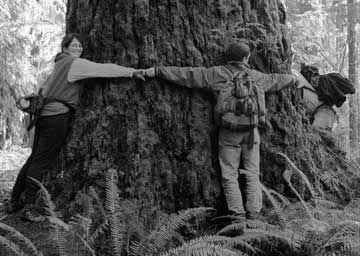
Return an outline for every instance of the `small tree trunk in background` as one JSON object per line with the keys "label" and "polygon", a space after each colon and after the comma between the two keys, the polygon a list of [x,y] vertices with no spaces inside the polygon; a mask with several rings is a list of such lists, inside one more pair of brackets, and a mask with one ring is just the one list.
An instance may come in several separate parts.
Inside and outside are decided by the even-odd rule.
{"label": "small tree trunk in background", "polygon": [[[168,212],[190,207],[203,206],[213,206],[221,210],[227,209],[221,192],[219,167],[217,157],[217,129],[214,125],[213,114],[214,99],[210,93],[193,89],[186,89],[156,78],[145,82],[125,78],[111,80],[97,79],[85,81],[85,88],[81,107],[77,113],[73,133],[57,166],[57,172],[63,171],[64,177],[59,176],[50,182],[59,204],[68,210],[80,211],[86,207],[89,186],[93,186],[103,198],[106,169],[115,168],[118,172],[118,185],[121,198],[159,207]],[[286,35],[285,10],[280,0],[235,1],[161,0],[156,1],[140,0],[127,1],[105,0],[92,1],[84,0],[68,1],[67,31],[89,35],[84,43],[85,57],[98,62],[114,62],[126,66],[144,68],[159,65],[194,66],[210,66],[224,63],[223,56],[228,43],[237,38],[249,43],[252,49],[251,65],[264,72],[289,72],[291,63],[289,42]],[[328,192],[343,200],[350,197],[350,176],[343,172],[345,166],[342,161],[331,156],[322,145],[320,137],[309,132],[309,121],[297,102],[293,91],[286,90],[267,96],[268,117],[274,129],[262,133],[261,162],[261,178],[264,184],[286,195],[290,196],[281,175],[285,167],[284,161],[276,152],[286,153],[308,177],[321,194]],[[337,185],[325,177],[322,181],[322,173],[329,170],[340,173]],[[302,195],[306,195],[305,183],[297,182],[296,186]]]}
{"label": "small tree trunk in background", "polygon": [[357,83],[356,62],[357,55],[356,46],[356,19],[355,4],[355,0],[347,0],[348,6],[348,47],[349,51],[348,53],[349,79],[355,84],[357,93],[355,95],[351,96],[349,101],[350,115],[350,148],[353,153],[352,157],[358,157],[359,151],[359,122],[358,118],[359,112],[358,107],[359,109],[358,99],[359,95],[357,87]]}

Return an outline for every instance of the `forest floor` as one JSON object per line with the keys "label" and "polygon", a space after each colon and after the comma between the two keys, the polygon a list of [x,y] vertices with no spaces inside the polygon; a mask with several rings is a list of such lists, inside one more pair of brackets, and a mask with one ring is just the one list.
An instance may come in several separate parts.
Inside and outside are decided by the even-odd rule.
{"label": "forest floor", "polygon": [[10,193],[18,173],[20,169],[27,159],[30,154],[31,150],[30,148],[23,148],[19,146],[13,146],[7,150],[1,150],[0,153],[0,208],[2,208],[2,204],[4,199],[8,197]]}
{"label": "forest floor", "polygon": [[[332,227],[331,232],[341,231],[340,224],[346,222],[352,222],[360,227],[360,198],[354,198],[349,204],[343,206],[324,200],[320,200],[317,207],[311,209],[311,213],[313,221],[308,221],[307,229],[321,231],[325,226]],[[49,221],[38,223],[31,223],[22,221],[19,216],[19,213],[8,215],[0,211],[0,222],[1,222],[14,228],[32,241],[37,248],[45,255],[50,256],[55,256],[59,255],[57,246],[52,237],[52,227]],[[14,147],[6,151],[0,151],[0,210],[2,206],[3,199],[7,198],[15,181],[17,174],[21,167],[25,162],[30,153],[31,149],[18,147]],[[301,202],[290,205],[289,212],[289,216],[292,215],[291,219],[296,221],[304,218],[307,214]],[[266,220],[272,223],[275,212],[272,218],[270,214]],[[2,251],[0,245],[0,256],[3,256]],[[294,233],[300,231],[294,228]],[[308,254],[312,256],[317,254]]]}
{"label": "forest floor", "polygon": [[[6,215],[6,213],[2,211],[3,207],[3,201],[10,196],[11,190],[15,182],[18,173],[24,163],[25,163],[31,152],[31,148],[23,148],[19,146],[12,146],[9,150],[0,150],[0,221],[14,228],[33,241],[37,248],[42,251],[44,255],[58,255],[57,250],[53,241],[49,240],[51,227],[50,222],[36,223],[23,222],[19,217],[19,212],[11,215]],[[1,249],[0,251],[0,256],[2,256]]]}

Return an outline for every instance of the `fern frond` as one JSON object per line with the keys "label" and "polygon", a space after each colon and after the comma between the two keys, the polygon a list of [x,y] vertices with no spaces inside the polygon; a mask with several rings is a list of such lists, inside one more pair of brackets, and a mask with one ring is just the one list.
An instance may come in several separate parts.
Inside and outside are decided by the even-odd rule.
{"label": "fern frond", "polygon": [[67,251],[68,245],[68,243],[66,239],[66,235],[67,233],[72,235],[72,236],[77,238],[89,253],[94,256],[96,255],[90,244],[82,237],[80,233],[79,234],[75,228],[74,230],[72,225],[67,224],[60,219],[56,217],[49,217],[49,220],[53,227],[52,235],[57,244],[57,247],[61,256],[66,255],[68,255]]}
{"label": "fern frond", "polygon": [[82,237],[87,239],[89,237],[89,233],[92,221],[88,218],[80,215],[75,215],[77,216],[72,217],[69,223],[71,229]]}
{"label": "fern frond", "polygon": [[219,256],[229,256],[244,255],[244,256],[248,255],[237,250],[232,250],[228,248],[224,248],[220,243],[229,240],[229,238],[220,236],[205,236],[199,238],[193,239],[179,247],[172,249],[165,253],[161,254],[161,256],[173,256],[177,255],[190,256],[202,256],[206,255]]}
{"label": "fern frond", "polygon": [[291,204],[290,202],[287,198],[276,191],[272,189],[268,188],[267,189],[271,195],[272,195],[272,194],[276,196],[276,198],[278,198],[282,203],[283,204],[286,206]]}
{"label": "fern frond", "polygon": [[297,191],[290,182],[288,184],[292,191],[296,194],[303,206],[305,210],[305,211],[309,217],[310,218],[314,220],[315,220],[315,219],[306,203]]}
{"label": "fern frond", "polygon": [[291,189],[296,195],[299,199],[302,204],[303,205],[306,212],[311,219],[315,219],[311,213],[308,207],[303,199],[297,191],[293,186],[291,182],[291,178],[294,170],[298,171],[297,172],[304,181],[309,190],[311,194],[312,198],[316,198],[316,195],[313,188],[306,175],[297,168],[296,165],[284,154],[279,152],[276,154],[280,155],[285,158],[292,168],[293,169],[286,169],[283,173],[283,177]]}
{"label": "fern frond", "polygon": [[276,232],[273,231],[271,232],[259,229],[244,229],[244,234],[240,236],[239,235],[239,239],[246,241],[247,241],[269,242],[270,239],[274,239],[278,241],[282,242],[290,247],[291,247],[291,241],[289,237],[285,234],[280,233],[280,231]]}
{"label": "fern frond", "polygon": [[91,247],[95,247],[95,243],[97,239],[98,240],[99,237],[104,235],[105,232],[109,230],[108,222],[104,222],[92,233],[89,239],[89,243]]}
{"label": "fern frond", "polygon": [[226,226],[219,231],[218,230],[217,235],[224,235],[235,232],[238,232],[243,235],[244,229],[260,229],[264,230],[269,229],[273,229],[274,227],[269,224],[266,223],[258,220],[244,220],[243,222],[235,223]]}
{"label": "fern frond", "polygon": [[55,212],[55,206],[51,199],[51,197],[49,193],[42,183],[35,179],[31,177],[27,177],[39,186],[40,190],[40,197],[43,199],[44,209],[49,217],[48,218],[53,228],[51,232],[51,234],[53,238],[56,243],[60,256],[66,256],[67,254],[66,250],[67,246],[67,242],[65,237],[66,235],[64,231],[64,230],[68,231],[70,230],[68,225],[61,220],[58,216],[60,215]]}
{"label": "fern frond", "polygon": [[177,233],[178,230],[189,222],[193,219],[201,220],[205,220],[207,213],[211,212],[216,210],[214,208],[206,207],[201,207],[197,208],[193,208],[181,211],[176,214],[172,214],[169,219],[167,224],[162,226],[158,229],[149,234],[144,240],[139,243],[137,247],[133,245],[132,247],[133,251],[133,255],[141,256],[144,255],[158,255],[160,252],[165,250],[168,243]]}
{"label": "fern frond", "polygon": [[16,244],[11,241],[7,239],[2,236],[0,236],[0,244],[2,248],[2,250],[3,254],[6,250],[4,249],[6,248],[11,251],[11,252],[17,256],[23,256],[24,254]]}
{"label": "fern frond", "polygon": [[40,196],[43,200],[44,205],[44,209],[46,212],[48,216],[57,217],[59,217],[58,213],[55,212],[55,206],[51,199],[51,196],[47,190],[40,181],[37,180],[31,177],[27,177],[39,186],[40,190]]}
{"label": "fern frond", "polygon": [[192,208],[184,210],[179,211],[177,214],[172,214],[170,217],[169,221],[169,225],[165,226],[162,227],[161,230],[168,230],[170,229],[175,231],[177,230],[188,223],[191,219],[195,219],[198,221],[204,221],[210,212],[214,212],[217,211],[213,208],[211,207],[200,207],[196,208]]}
{"label": "fern frond", "polygon": [[323,247],[326,248],[326,247],[330,247],[334,245],[340,245],[349,250],[356,248],[360,246],[360,222],[348,220],[340,223],[336,226],[333,229],[331,233],[333,233],[327,241]]}
{"label": "fern frond", "polygon": [[75,233],[73,234],[80,240],[82,244],[85,248],[92,256],[96,256],[96,253],[95,252],[87,241],[80,236],[79,234]]}
{"label": "fern frond", "polygon": [[52,239],[55,241],[60,256],[66,256],[68,255],[67,251],[67,247],[66,232],[70,232],[70,226],[62,221],[62,220],[56,217],[49,217],[48,219],[52,225],[51,234]]}
{"label": "fern frond", "polygon": [[116,210],[120,208],[119,203],[119,193],[115,181],[114,177],[116,173],[116,169],[109,169],[106,173],[106,177],[105,200],[105,208],[107,215],[107,219],[109,224],[111,240],[111,243],[114,255],[121,255],[122,249],[124,228],[120,221],[117,217]]}
{"label": "fern frond", "polygon": [[256,255],[259,250],[255,248],[245,241],[238,237],[231,237],[223,246],[223,248],[234,249],[238,248],[243,252],[250,252],[255,255]]}
{"label": "fern frond", "polygon": [[26,253],[31,256],[38,256],[43,254],[39,251],[37,249],[33,243],[26,237],[18,231],[15,229],[5,224],[0,222],[0,229],[3,230],[17,242],[21,244],[21,245],[25,247],[23,250]]}
{"label": "fern frond", "polygon": [[328,209],[334,209],[339,208],[339,204],[338,204],[335,202],[328,200],[327,200],[323,198],[315,198],[316,204]]}
{"label": "fern frond", "polygon": [[301,170],[297,168],[297,167],[288,157],[288,156],[283,153],[279,152],[277,154],[283,157],[297,173],[298,173],[305,183],[305,184],[310,192],[312,197],[316,197],[316,194],[314,189],[307,177]]}
{"label": "fern frond", "polygon": [[102,199],[101,201],[100,198],[94,187],[90,186],[89,189],[89,194],[94,200],[95,198],[96,205],[97,205],[99,210],[100,210],[101,215],[103,218],[104,219],[106,218],[106,214],[102,203]]}
{"label": "fern frond", "polygon": [[270,201],[274,208],[275,213],[276,213],[280,223],[281,227],[285,227],[287,222],[287,218],[285,214],[284,213],[284,209],[282,205],[272,196],[267,187],[266,187],[261,183],[260,182],[261,188]]}

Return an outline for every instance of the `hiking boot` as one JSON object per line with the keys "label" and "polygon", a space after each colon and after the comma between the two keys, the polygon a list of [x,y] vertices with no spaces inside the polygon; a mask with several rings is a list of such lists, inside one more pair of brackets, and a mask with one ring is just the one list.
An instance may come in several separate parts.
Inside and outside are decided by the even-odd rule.
{"label": "hiking boot", "polygon": [[4,209],[6,213],[11,214],[23,208],[23,204],[17,200],[15,201],[14,199],[14,201],[10,199],[5,199],[3,205],[4,205]]}
{"label": "hiking boot", "polygon": [[32,206],[25,206],[20,215],[20,218],[25,221],[34,222],[42,222],[46,220],[46,217],[41,214]]}
{"label": "hiking boot", "polygon": [[246,214],[246,219],[251,220],[261,220],[261,216],[259,212],[255,212],[247,211]]}

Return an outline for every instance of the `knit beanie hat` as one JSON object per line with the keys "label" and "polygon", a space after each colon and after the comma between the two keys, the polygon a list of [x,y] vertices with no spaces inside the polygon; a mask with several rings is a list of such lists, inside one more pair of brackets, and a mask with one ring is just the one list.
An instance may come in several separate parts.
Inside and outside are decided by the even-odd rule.
{"label": "knit beanie hat", "polygon": [[243,43],[236,42],[231,44],[228,49],[228,60],[231,61],[242,61],[244,57],[246,57],[249,55],[250,51],[250,50],[249,46]]}

